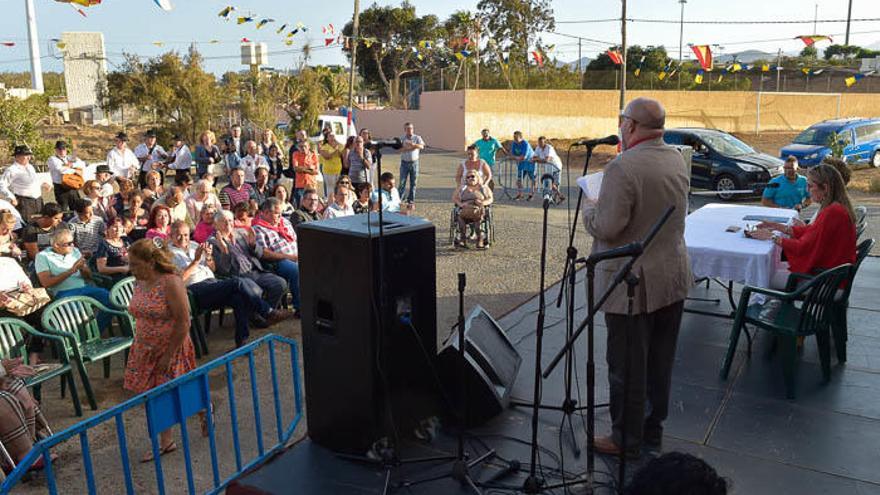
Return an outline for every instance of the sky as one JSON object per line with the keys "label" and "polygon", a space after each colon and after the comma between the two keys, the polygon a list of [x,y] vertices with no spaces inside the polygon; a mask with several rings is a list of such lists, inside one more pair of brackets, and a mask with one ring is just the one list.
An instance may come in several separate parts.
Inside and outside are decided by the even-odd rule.
{"label": "sky", "polygon": [[[175,9],[168,13],[155,6],[153,0],[103,0],[102,4],[85,9],[87,17],[81,16],[71,5],[49,0],[34,0],[44,71],[60,71],[62,67],[58,50],[50,40],[67,31],[103,31],[110,70],[120,61],[123,51],[151,57],[172,49],[185,51],[194,40],[206,59],[207,70],[219,74],[231,70],[240,70],[239,45],[241,37],[269,43],[269,66],[281,69],[299,66],[304,44],[313,45],[311,64],[346,64],[340,46],[323,47],[322,27],[332,23],[339,31],[351,17],[353,2],[334,0],[292,2],[283,0],[172,0]],[[735,20],[740,21],[811,21],[803,24],[720,25],[706,24],[685,24],[684,43],[722,45],[721,53],[732,53],[750,49],[795,53],[804,47],[802,42],[791,38],[804,34],[814,34],[812,19],[817,5],[819,20],[846,19],[847,0],[688,0],[684,7],[685,21]],[[575,21],[612,19],[620,16],[620,0],[551,0],[557,24],[556,32],[583,37],[581,55],[592,58],[620,40],[620,22],[571,23]],[[24,0],[0,0],[0,41],[16,43],[14,47],[0,46],[0,72],[29,70]],[[629,44],[665,45],[671,56],[678,57],[679,22],[667,24],[632,22],[628,24]],[[681,6],[678,0],[628,0],[628,18],[680,20]],[[477,0],[411,0],[420,15],[433,14],[443,19],[456,10],[475,10]],[[850,43],[880,49],[880,20],[852,23]],[[575,61],[578,55],[578,39],[547,33],[540,35],[546,44],[556,44],[550,55],[562,61]],[[252,14],[257,18],[273,18],[277,21],[257,31],[254,23],[237,25],[235,21],[225,22],[216,15],[227,5],[235,6],[239,14]],[[880,0],[853,0],[852,18],[880,19]],[[295,36],[294,46],[286,46],[275,30],[285,23],[292,25],[304,23],[310,31]],[[842,43],[845,23],[820,23],[814,33],[832,35],[835,41]],[[399,3],[382,0],[379,5]],[[362,0],[362,9],[370,5]],[[685,59],[690,56],[685,45]]]}

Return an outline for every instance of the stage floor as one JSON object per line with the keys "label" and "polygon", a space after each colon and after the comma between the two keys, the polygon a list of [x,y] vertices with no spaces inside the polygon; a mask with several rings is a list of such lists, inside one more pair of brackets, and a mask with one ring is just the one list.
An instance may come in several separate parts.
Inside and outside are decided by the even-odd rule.
{"label": "stage floor", "polygon": [[[785,400],[779,354],[768,355],[770,338],[759,332],[749,360],[743,338],[727,382],[717,378],[732,321],[686,313],[682,323],[674,372],[671,402],[662,451],[686,451],[703,458],[731,482],[733,494],[880,494],[880,313],[880,258],[867,258],[863,264],[852,294],[849,316],[848,363],[839,366],[832,356],[832,382],[823,386],[814,338],[808,338],[797,369],[797,400]],[[385,481],[383,470],[339,458],[306,438],[264,465],[240,478],[226,492],[233,494],[380,494]],[[481,428],[471,429],[468,450],[479,456],[489,444],[503,459],[517,459],[526,470],[529,463],[530,410],[510,408]],[[542,410],[539,425],[540,461],[545,479],[558,482],[560,470],[579,474],[586,470],[586,453],[575,459],[568,428],[560,430],[562,413]],[[537,297],[499,320],[524,358],[512,395],[526,400],[532,395]],[[548,306],[543,357],[546,364],[564,343],[565,314],[554,306],[558,285],[547,290]],[[597,402],[607,402],[604,319],[596,319]],[[448,472],[448,465],[408,465],[393,472],[392,483],[417,480]],[[388,492],[439,494],[470,493],[454,481],[444,480]],[[565,395],[562,365],[543,384],[544,404],[560,404]],[[430,446],[408,445],[404,455],[421,456],[454,451],[454,438],[445,435]],[[719,297],[721,304],[689,302],[686,307],[729,311],[725,293],[715,285],[710,289],[694,288],[693,297]],[[615,459],[596,456],[598,493],[611,493],[609,473],[617,473]],[[586,403],[584,336],[577,351],[579,403]],[[485,480],[501,469],[502,462],[495,460],[474,471],[478,479]],[[604,434],[610,430],[606,408],[597,411],[597,433]],[[573,422],[579,444],[585,445],[585,423],[576,415]],[[576,323],[584,317],[583,284],[578,285]],[[514,487],[522,486],[524,472],[497,482]],[[641,460],[629,465],[629,473],[660,452],[644,450]],[[467,307],[480,303],[468,298]],[[503,490],[491,491],[485,493],[510,493]]]}

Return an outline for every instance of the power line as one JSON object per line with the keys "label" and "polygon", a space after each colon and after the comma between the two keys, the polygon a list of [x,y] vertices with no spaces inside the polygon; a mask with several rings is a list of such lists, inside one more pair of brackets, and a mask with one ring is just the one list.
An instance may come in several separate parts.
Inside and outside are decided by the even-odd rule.
{"label": "power line", "polygon": [[[724,25],[757,25],[780,24],[802,24],[825,23],[846,23],[848,19],[789,20],[685,20],[683,24]],[[555,21],[556,24],[579,24],[620,22],[620,18],[610,18],[606,19],[595,19],[579,20]],[[632,22],[668,24],[681,24],[682,20],[676,19],[627,18],[627,22]],[[860,18],[848,20],[850,22],[880,22],[880,18]]]}

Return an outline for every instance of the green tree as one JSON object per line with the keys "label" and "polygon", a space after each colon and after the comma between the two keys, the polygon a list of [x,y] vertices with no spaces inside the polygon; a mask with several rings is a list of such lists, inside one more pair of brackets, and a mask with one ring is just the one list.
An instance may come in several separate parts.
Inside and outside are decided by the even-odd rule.
{"label": "green tree", "polygon": [[48,97],[44,95],[34,95],[24,100],[13,98],[0,98],[0,140],[4,141],[6,150],[11,154],[15,145],[25,144],[31,147],[37,160],[46,160],[52,153],[52,147],[50,143],[43,139],[39,130],[39,125],[43,123],[52,115],[52,111],[48,104]]}
{"label": "green tree", "polygon": [[146,112],[154,112],[159,123],[169,131],[186,136],[189,142],[194,142],[200,132],[218,121],[222,95],[219,91],[217,81],[213,75],[204,71],[201,55],[193,46],[183,58],[176,52],[168,52],[143,62],[135,55],[126,55],[125,61],[118,70],[108,74],[106,85],[99,89],[103,110],[113,111],[128,105]]}
{"label": "green tree", "polygon": [[503,51],[509,52],[509,63],[511,70],[512,78],[517,79],[523,77],[530,62],[529,47],[537,43],[537,33],[555,30],[555,22],[552,9],[549,0],[480,0],[477,6],[478,15],[485,23],[489,36],[496,41]]}
{"label": "green tree", "polygon": [[848,45],[832,44],[825,49],[823,56],[825,60],[831,60],[834,56],[839,55],[843,56],[844,59],[855,58],[863,48],[853,45]]}
{"label": "green tree", "polygon": [[[404,1],[399,7],[373,5],[360,14],[360,22],[359,31],[361,39],[352,43],[358,49],[357,68],[366,85],[382,90],[389,102],[395,107],[405,100],[401,98],[401,79],[405,73],[418,69],[416,54],[412,49],[422,40],[434,40],[442,31],[437,17],[432,15],[419,17],[414,6]],[[350,22],[342,30],[347,37],[352,35],[352,26]],[[350,59],[350,50],[346,50],[348,54]]]}
{"label": "green tree", "polygon": [[805,46],[800,53],[800,57],[805,58],[810,58],[815,59],[818,55],[818,50],[813,46]]}

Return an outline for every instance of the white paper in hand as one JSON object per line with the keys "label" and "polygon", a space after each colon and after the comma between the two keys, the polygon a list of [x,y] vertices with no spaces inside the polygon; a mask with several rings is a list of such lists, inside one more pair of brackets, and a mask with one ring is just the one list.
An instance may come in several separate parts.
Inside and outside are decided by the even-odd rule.
{"label": "white paper in hand", "polygon": [[600,171],[578,178],[576,182],[583,192],[587,200],[595,202],[598,201],[603,179],[604,172]]}

